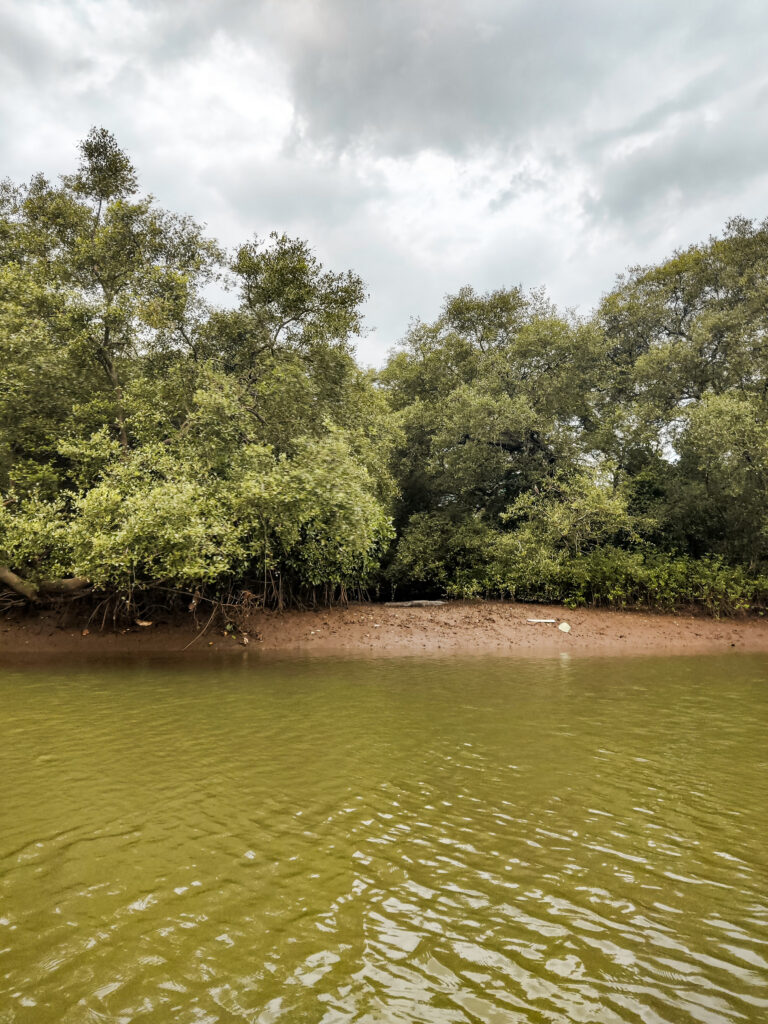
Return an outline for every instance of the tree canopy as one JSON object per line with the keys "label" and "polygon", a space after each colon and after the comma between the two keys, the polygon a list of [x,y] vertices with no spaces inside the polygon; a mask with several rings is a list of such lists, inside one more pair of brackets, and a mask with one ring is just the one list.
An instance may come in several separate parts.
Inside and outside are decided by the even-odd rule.
{"label": "tree canopy", "polygon": [[[434,322],[414,322],[378,374],[359,368],[352,347],[363,326],[364,285],[356,273],[328,271],[306,241],[273,232],[226,252],[191,218],[164,210],[140,191],[136,169],[109,132],[95,127],[81,144],[79,168],[53,183],[41,175],[0,189],[0,584],[24,601],[88,588],[131,607],[145,594],[214,595],[263,601],[332,600],[369,587],[379,592],[669,606],[698,602],[717,612],[764,605],[768,588],[768,224],[732,219],[722,235],[675,253],[659,266],[630,268],[588,318],[558,310],[543,292],[510,287],[482,294],[468,286],[448,297]],[[228,306],[211,302],[213,282],[225,283],[234,298]]]}

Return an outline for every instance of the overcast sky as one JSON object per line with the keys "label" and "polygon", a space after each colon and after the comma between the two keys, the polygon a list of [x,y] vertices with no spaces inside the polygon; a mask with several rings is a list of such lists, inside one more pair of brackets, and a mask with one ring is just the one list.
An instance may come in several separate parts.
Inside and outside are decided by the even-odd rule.
{"label": "overcast sky", "polygon": [[434,318],[445,294],[468,282],[480,290],[515,284],[545,286],[556,303],[588,312],[625,265],[659,260],[676,247],[706,238],[734,214],[768,217],[768,2],[762,0],[284,0],[0,0],[0,175],[20,180],[41,169],[52,176],[75,168],[77,143],[93,123],[109,128],[135,161],[142,185],[166,207],[195,215],[227,246],[276,228],[308,239],[326,266],[360,272],[369,288],[369,335],[358,346],[363,362],[379,363],[413,317]]}

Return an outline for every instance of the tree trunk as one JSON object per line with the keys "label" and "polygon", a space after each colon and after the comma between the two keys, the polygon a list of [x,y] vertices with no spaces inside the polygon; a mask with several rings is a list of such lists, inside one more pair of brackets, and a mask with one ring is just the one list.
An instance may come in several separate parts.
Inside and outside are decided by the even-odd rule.
{"label": "tree trunk", "polygon": [[113,365],[110,360],[109,374],[111,382],[113,385],[117,402],[117,416],[121,446],[124,452],[128,451],[129,447],[123,398],[122,388]]}
{"label": "tree trunk", "polygon": [[34,584],[27,583],[19,577],[6,566],[0,566],[0,582],[4,583],[9,589],[33,603],[39,603],[38,591],[38,587]]}
{"label": "tree trunk", "polygon": [[110,325],[104,324],[104,340],[101,348],[100,359],[110,382],[113,386],[117,403],[117,416],[121,446],[124,452],[128,453],[129,445],[127,431],[122,389],[115,365],[109,350],[110,346]]}
{"label": "tree trunk", "polygon": [[42,595],[59,596],[64,596],[75,593],[90,586],[90,581],[77,577],[44,581],[39,584],[31,583],[24,580],[6,566],[0,566],[0,581],[16,594],[35,604],[39,604]]}

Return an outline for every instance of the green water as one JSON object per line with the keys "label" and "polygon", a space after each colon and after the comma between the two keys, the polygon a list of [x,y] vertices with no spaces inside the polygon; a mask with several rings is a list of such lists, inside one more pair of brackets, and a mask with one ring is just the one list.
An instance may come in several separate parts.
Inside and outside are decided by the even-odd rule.
{"label": "green water", "polygon": [[558,1022],[672,1024],[768,1021],[768,658],[734,655],[726,658],[328,662],[262,661],[181,667],[168,664],[0,670],[0,1011],[1,1024],[284,1022]]}

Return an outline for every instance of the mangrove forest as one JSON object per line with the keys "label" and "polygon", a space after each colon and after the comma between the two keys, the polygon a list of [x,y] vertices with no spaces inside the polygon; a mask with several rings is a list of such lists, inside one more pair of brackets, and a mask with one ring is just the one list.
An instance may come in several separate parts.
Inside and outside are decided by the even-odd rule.
{"label": "mangrove forest", "polygon": [[149,601],[192,606],[201,601],[278,605],[346,600],[349,596],[482,598],[664,608],[699,605],[717,614],[763,608],[768,600],[768,224],[735,217],[714,237],[673,253],[659,265],[631,267],[587,316],[558,308],[543,290],[526,291],[514,284],[482,294],[469,285],[447,296],[432,322],[413,321],[379,370],[357,364],[354,345],[363,328],[364,283],[354,271],[326,269],[308,242],[273,231],[226,252],[193,218],[163,209],[140,191],[135,167],[109,131],[94,128],[80,146],[79,167],[54,182],[39,174],[26,184],[2,183],[0,193],[0,604],[32,605],[59,600],[107,601],[134,614]]}

